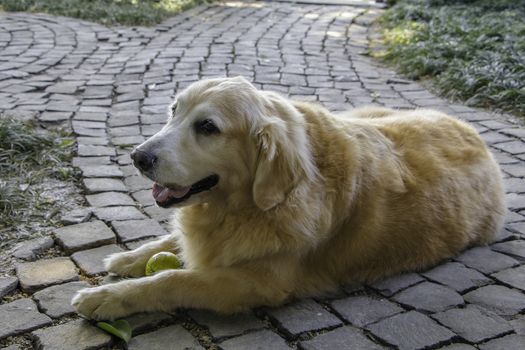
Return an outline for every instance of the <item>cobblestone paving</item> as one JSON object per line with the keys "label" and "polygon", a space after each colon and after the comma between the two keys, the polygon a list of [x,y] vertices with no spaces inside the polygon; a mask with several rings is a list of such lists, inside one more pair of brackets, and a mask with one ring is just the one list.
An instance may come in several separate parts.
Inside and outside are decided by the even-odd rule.
{"label": "cobblestone paving", "polygon": [[[90,349],[102,347],[123,348],[122,344],[76,316],[68,301],[75,291],[90,283],[108,283],[100,259],[112,252],[133,248],[166,232],[169,211],[154,206],[149,191],[151,183],[136,175],[128,155],[132,147],[159,130],[166,119],[166,108],[176,92],[200,78],[243,75],[262,89],[276,90],[297,99],[318,102],[335,111],[366,104],[377,104],[396,108],[433,107],[470,121],[491,147],[505,174],[509,211],[505,229],[492,246],[475,248],[427,272],[407,274],[366,286],[349,286],[328,298],[302,300],[277,309],[258,309],[249,314],[224,317],[206,311],[182,310],[170,314],[160,313],[128,317],[134,331],[129,349],[341,349],[424,348],[471,349],[524,349],[525,339],[525,129],[498,116],[442,100],[415,83],[400,78],[365,55],[370,34],[369,24],[380,11],[361,7],[305,5],[287,3],[261,2],[221,4],[197,7],[152,28],[108,28],[95,24],[53,16],[4,13],[0,15],[0,110],[25,119],[32,116],[49,125],[69,125],[77,136],[78,154],[73,163],[82,170],[87,208],[65,214],[63,220],[68,226],[54,230],[50,239],[33,240],[17,251],[18,262],[13,276],[0,277],[0,344],[15,349],[34,346],[44,349]],[[39,258],[39,254],[53,246],[61,251],[61,257]]]}

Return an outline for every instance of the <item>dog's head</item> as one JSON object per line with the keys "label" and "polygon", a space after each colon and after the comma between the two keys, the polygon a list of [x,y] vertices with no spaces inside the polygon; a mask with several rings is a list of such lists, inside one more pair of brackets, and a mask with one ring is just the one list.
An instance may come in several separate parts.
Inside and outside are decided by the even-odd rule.
{"label": "dog's head", "polygon": [[315,177],[316,169],[313,163],[303,116],[285,98],[273,93],[260,91],[242,77],[204,80],[193,84],[177,96],[170,109],[170,117],[163,129],[135,149],[131,155],[135,166],[146,176],[154,181],[153,195],[158,205],[164,207],[181,206],[205,202],[234,200],[240,204],[250,200],[263,210],[271,209],[283,201],[300,180],[306,177]]}

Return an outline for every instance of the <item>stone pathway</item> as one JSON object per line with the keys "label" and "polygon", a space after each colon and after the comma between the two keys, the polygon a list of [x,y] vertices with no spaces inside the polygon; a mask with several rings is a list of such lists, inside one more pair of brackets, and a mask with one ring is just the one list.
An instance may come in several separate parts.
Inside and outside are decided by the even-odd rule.
{"label": "stone pathway", "polygon": [[[0,110],[21,117],[33,116],[50,125],[69,125],[78,137],[78,154],[73,163],[82,170],[87,209],[66,213],[63,228],[56,228],[50,238],[31,241],[18,251],[16,270],[11,277],[0,277],[0,345],[15,348],[69,349],[124,348],[122,344],[76,316],[68,302],[75,291],[91,283],[108,283],[101,261],[107,254],[133,248],[157,236],[166,234],[169,211],[153,206],[149,182],[135,174],[128,155],[132,147],[159,130],[166,119],[166,108],[176,92],[203,77],[244,75],[262,89],[276,90],[297,99],[318,102],[335,111],[371,103],[397,108],[434,107],[471,122],[490,145],[505,174],[509,211],[506,227],[492,246],[474,248],[428,272],[404,274],[372,285],[349,287],[329,298],[301,300],[278,309],[259,309],[249,314],[222,317],[206,311],[182,310],[177,312],[139,315],[128,318],[135,332],[128,349],[373,349],[391,348],[410,349],[446,348],[451,349],[523,349],[525,342],[525,129],[488,113],[441,100],[417,84],[400,78],[363,54],[368,48],[369,24],[381,11],[364,7],[311,5],[269,2],[236,2],[194,8],[153,28],[109,28],[72,19],[49,16],[9,13],[0,13]],[[39,259],[40,254],[53,246],[63,253]]]}

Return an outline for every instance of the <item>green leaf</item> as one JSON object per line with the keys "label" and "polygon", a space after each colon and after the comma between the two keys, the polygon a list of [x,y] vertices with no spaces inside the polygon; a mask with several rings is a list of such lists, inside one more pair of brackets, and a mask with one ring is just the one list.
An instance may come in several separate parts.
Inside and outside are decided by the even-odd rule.
{"label": "green leaf", "polygon": [[107,332],[123,340],[127,343],[131,339],[132,335],[132,331],[131,327],[128,322],[129,321],[123,320],[117,320],[111,323],[105,322],[97,322],[96,326]]}

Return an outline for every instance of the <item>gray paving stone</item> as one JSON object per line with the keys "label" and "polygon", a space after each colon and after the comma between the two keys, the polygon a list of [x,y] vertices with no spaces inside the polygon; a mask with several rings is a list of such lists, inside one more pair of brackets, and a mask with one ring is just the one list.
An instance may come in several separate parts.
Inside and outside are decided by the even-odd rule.
{"label": "gray paving stone", "polygon": [[77,281],[49,287],[39,291],[33,294],[33,297],[38,304],[41,311],[49,316],[53,318],[59,318],[66,315],[75,313],[75,310],[71,304],[71,299],[78,290],[89,287],[91,285],[84,281]]}
{"label": "gray paving stone", "polygon": [[78,275],[74,265],[68,257],[59,257],[55,258],[38,260],[34,262],[20,263],[16,265],[16,272],[21,288],[25,291],[31,292],[51,285],[63,283],[71,281],[78,280]]}
{"label": "gray paving stone", "polygon": [[496,313],[499,315],[507,316],[514,315],[524,310],[525,310],[525,295],[517,290],[498,285],[489,285],[477,289],[466,294],[464,298],[467,302],[478,305]]}
{"label": "gray paving stone", "polygon": [[521,163],[516,164],[501,165],[502,170],[507,173],[514,177],[513,181],[517,181],[520,183],[509,187],[509,182],[506,178],[504,181],[506,185],[506,189],[510,192],[523,192],[523,183],[525,179],[522,178],[525,177],[525,166]]}
{"label": "gray paving stone", "polygon": [[515,288],[525,291],[525,265],[521,265],[521,266],[514,268],[507,269],[494,274],[491,276],[502,282]]}
{"label": "gray paving stone", "polygon": [[505,254],[509,255],[514,258],[521,261],[525,260],[525,241],[521,240],[514,240],[495,244],[491,245],[491,249]]}
{"label": "gray paving stone", "polygon": [[525,143],[522,141],[510,141],[512,142],[499,143],[492,146],[496,148],[503,151],[514,155],[518,154],[525,153]]}
{"label": "gray paving stone", "polygon": [[462,264],[454,262],[448,262],[450,263],[443,264],[421,274],[431,280],[449,287],[460,293],[491,283],[493,281],[474,269],[467,268]]}
{"label": "gray paving stone", "polygon": [[498,350],[523,349],[525,344],[525,336],[513,334],[504,337],[492,340],[484,344],[481,344],[479,347],[480,350]]}
{"label": "gray paving stone", "polygon": [[150,312],[144,313],[135,314],[126,318],[132,330],[133,335],[136,335],[152,329],[158,328],[161,325],[174,320],[174,317],[166,313],[162,312]]}
{"label": "gray paving stone", "polygon": [[274,319],[285,332],[292,336],[308,331],[318,330],[326,328],[334,327],[343,323],[338,318],[327,311],[320,305],[311,299],[303,299],[280,308],[269,308],[264,311]]}
{"label": "gray paving stone", "polygon": [[8,276],[6,277],[0,277],[0,299],[4,297],[6,295],[10,293],[14,290],[15,290],[18,285],[18,278],[12,276]]}
{"label": "gray paving stone", "polygon": [[98,220],[59,228],[54,230],[54,234],[59,245],[68,253],[72,253],[76,251],[82,250],[108,244],[115,243],[116,239],[115,235],[111,229],[103,222]]}
{"label": "gray paving stone", "polygon": [[50,237],[41,237],[33,239],[24,242],[18,245],[13,252],[13,256],[17,258],[30,261],[35,260],[38,255],[49,249],[54,245],[54,240]]}
{"label": "gray paving stone", "polygon": [[376,350],[383,349],[386,348],[372,341],[364,335],[362,331],[351,326],[344,326],[317,336],[310,340],[301,342],[299,343],[300,349],[309,350],[331,350],[335,349],[358,350]]}
{"label": "gray paving stone", "polygon": [[165,350],[169,343],[169,349],[176,350],[197,350],[204,349],[191,334],[179,325],[174,325],[157,330],[153,332],[133,337],[128,344],[128,350],[141,350],[145,349],[152,350]]}
{"label": "gray paving stone", "polygon": [[93,209],[89,207],[85,207],[85,208],[74,209],[64,214],[61,218],[61,222],[65,225],[74,225],[86,222],[90,219],[93,213]]}
{"label": "gray paving stone", "polygon": [[104,258],[111,254],[120,252],[124,251],[119,246],[112,244],[87,250],[79,251],[73,254],[71,258],[87,276],[92,276],[107,272],[106,271],[103,262]]}
{"label": "gray paving stone", "polygon": [[161,227],[157,221],[150,219],[145,220],[135,220],[119,221],[115,221],[111,223],[117,234],[121,242],[126,242],[144,238],[161,236],[169,233]]}
{"label": "gray paving stone", "polygon": [[124,182],[129,190],[131,191],[129,192],[135,192],[141,190],[151,190],[153,183],[152,181],[141,176],[137,175],[132,175],[134,176],[129,176],[125,178]]}
{"label": "gray paving stone", "polygon": [[146,219],[146,216],[134,207],[128,206],[116,206],[114,207],[109,207],[97,208],[94,210],[95,216],[101,220],[108,221],[119,221],[139,219]]}
{"label": "gray paving stone", "polygon": [[88,145],[84,145],[80,144],[78,147],[78,151],[77,151],[79,156],[113,156],[115,155],[115,151],[113,147],[105,146]]}
{"label": "gray paving stone", "polygon": [[468,250],[454,259],[469,267],[473,268],[485,274],[490,274],[506,268],[512,267],[518,265],[518,261],[506,255],[495,252],[487,247],[477,247]]}
{"label": "gray paving stone", "polygon": [[353,296],[345,299],[333,301],[331,304],[334,309],[349,322],[357,327],[361,327],[387,317],[404,311],[404,309],[393,303],[385,299],[380,299],[367,296]]}
{"label": "gray paving stone", "polygon": [[212,336],[216,339],[239,335],[251,330],[261,329],[265,327],[264,323],[258,319],[253,314],[241,313],[230,315],[221,315],[211,311],[203,310],[193,310],[189,312],[190,317],[196,321],[199,324],[208,328]]}
{"label": "gray paving stone", "polygon": [[83,179],[83,183],[88,193],[95,193],[111,191],[118,192],[127,192],[127,188],[121,180],[112,178],[87,178]]}
{"label": "gray paving stone", "polygon": [[155,200],[153,196],[152,195],[151,190],[142,190],[132,193],[132,197],[142,205],[145,206],[150,206],[155,205]]}
{"label": "gray paving stone", "polygon": [[523,335],[525,335],[525,315],[521,315],[510,321],[510,323],[512,326],[516,334]]}
{"label": "gray paving stone", "polygon": [[366,329],[373,333],[377,337],[388,343],[396,346],[400,349],[420,349],[441,344],[450,340],[456,336],[449,330],[439,325],[428,317],[415,311],[409,311],[411,312],[395,315],[366,327]]}
{"label": "gray paving stone", "polygon": [[473,346],[466,344],[453,344],[448,346],[442,347],[439,348],[442,350],[475,350],[477,349]]}
{"label": "gray paving stone", "polygon": [[118,192],[103,192],[96,194],[86,195],[86,199],[91,206],[96,207],[122,206],[133,206],[135,203],[131,197],[126,194]]}
{"label": "gray paving stone", "polygon": [[148,216],[160,222],[171,220],[171,219],[174,214],[174,209],[167,208],[163,208],[156,206],[151,206],[144,208],[144,210]]}
{"label": "gray paving stone", "polygon": [[466,340],[473,343],[479,343],[502,335],[512,331],[513,329],[507,321],[495,314],[486,310],[469,304],[465,309],[453,309],[443,312],[435,314],[431,316]]}
{"label": "gray paving stone", "polygon": [[81,165],[80,168],[84,177],[97,177],[101,178],[112,177],[122,177],[123,173],[121,171],[117,166],[113,165]]}
{"label": "gray paving stone", "polygon": [[72,112],[59,112],[55,111],[51,112],[47,111],[41,114],[38,119],[43,122],[59,122],[67,120],[69,120],[73,114]]}
{"label": "gray paving stone", "polygon": [[525,235],[525,222],[516,222],[518,223],[514,223],[507,225],[508,228],[514,232],[518,233],[522,235]]}
{"label": "gray paving stone", "polygon": [[377,282],[371,285],[375,289],[385,296],[390,296],[396,293],[401,290],[421,282],[425,280],[417,274],[413,273],[404,274],[388,278]]}
{"label": "gray paving stone", "polygon": [[109,156],[102,156],[98,157],[74,157],[72,161],[72,165],[76,167],[93,166],[110,165],[112,164],[111,160]]}
{"label": "gray paving stone", "polygon": [[431,312],[435,312],[442,311],[447,309],[464,303],[463,298],[458,293],[451,289],[431,282],[424,282],[400,292],[393,297],[394,300],[405,305],[408,305],[416,309]]}
{"label": "gray paving stone", "polygon": [[289,350],[290,348],[280,336],[268,330],[262,330],[258,331],[252,332],[245,335],[233,338],[225,341],[220,344],[220,348],[224,350],[242,350],[246,349],[257,350],[265,350],[269,349],[276,350]]}
{"label": "gray paving stone", "polygon": [[510,193],[508,194],[507,194],[505,198],[507,206],[510,210],[514,210],[516,211],[525,209],[525,194]]}
{"label": "gray paving stone", "polygon": [[47,316],[38,312],[36,304],[31,299],[23,298],[24,299],[19,299],[12,302],[0,305],[0,339],[10,336],[27,332],[47,325],[52,323],[52,320]]}
{"label": "gray paving stone", "polygon": [[129,250],[133,250],[147,243],[158,240],[160,238],[156,237],[152,237],[150,238],[144,239],[128,242],[125,243],[125,245]]}
{"label": "gray paving stone", "polygon": [[35,337],[35,341],[38,348],[44,350],[84,350],[97,349],[109,345],[112,340],[110,335],[99,329],[91,325],[88,321],[79,319],[44,329],[37,330],[31,334]]}

